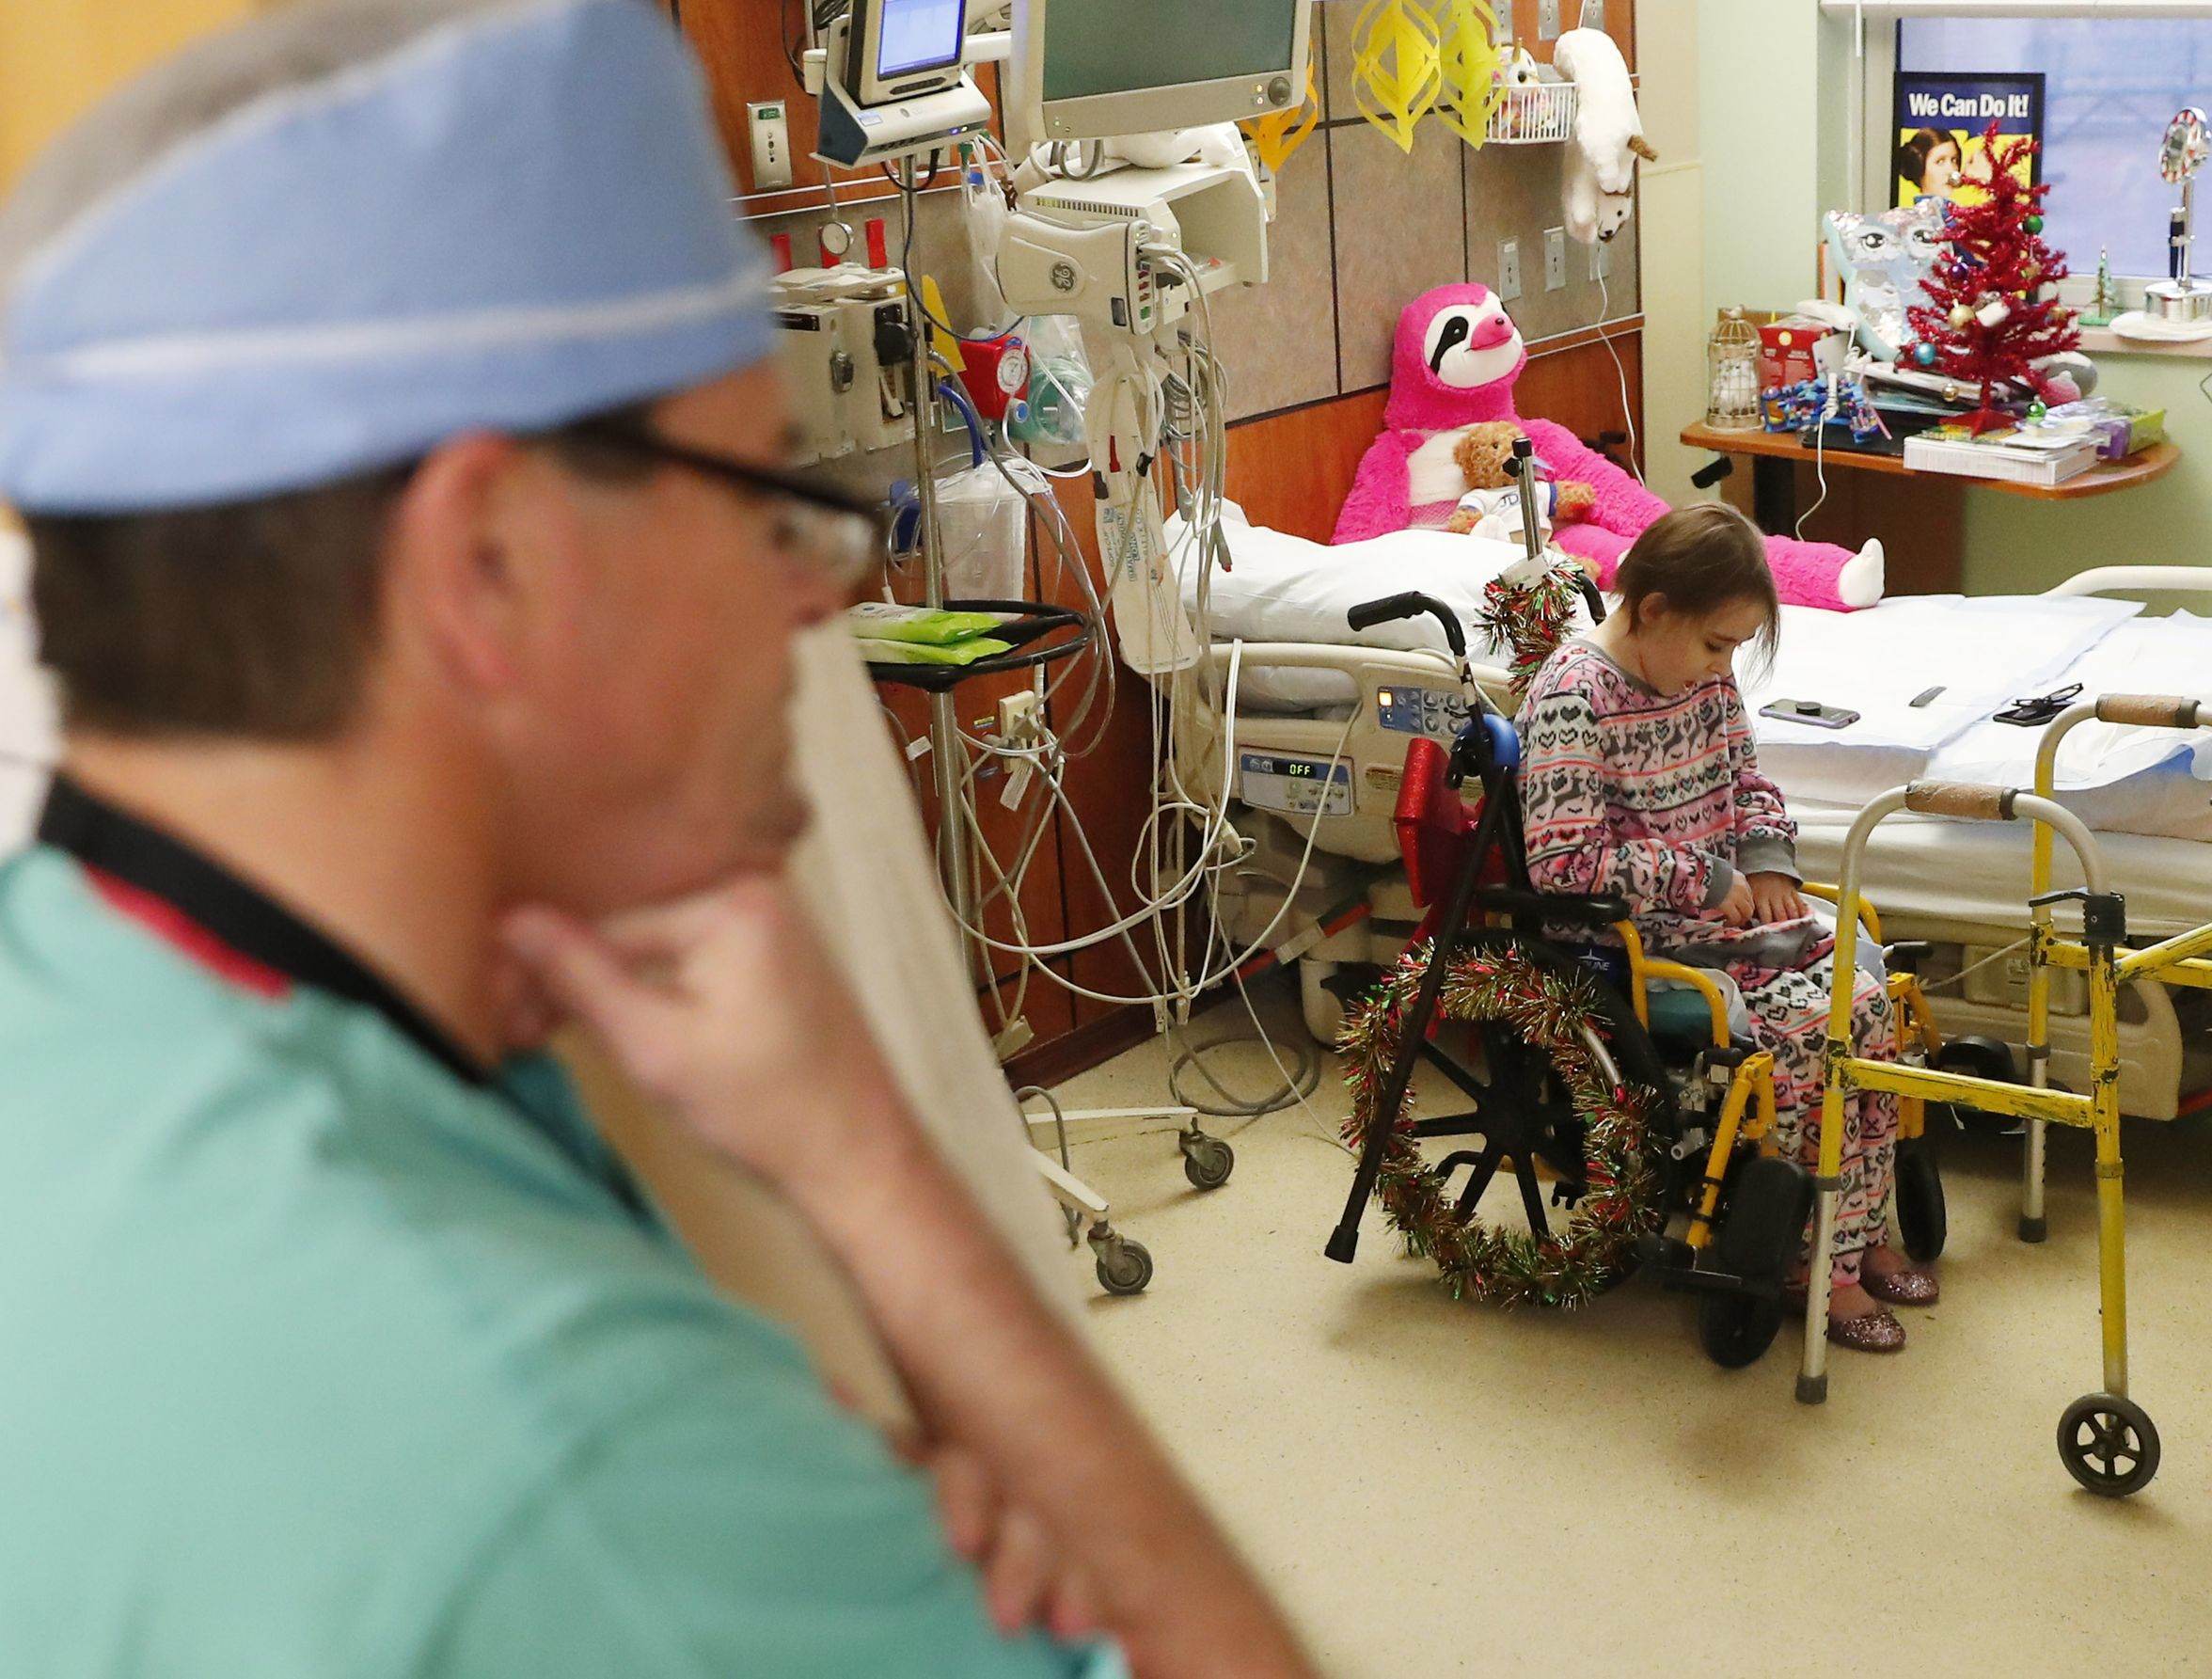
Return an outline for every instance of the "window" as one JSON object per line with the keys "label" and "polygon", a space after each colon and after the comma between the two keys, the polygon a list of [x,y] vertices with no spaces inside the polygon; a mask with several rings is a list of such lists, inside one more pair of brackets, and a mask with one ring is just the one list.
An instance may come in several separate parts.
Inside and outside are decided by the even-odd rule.
{"label": "window", "polygon": [[[2161,181],[2157,168],[2161,135],[2174,113],[2188,104],[2212,109],[2212,21],[2078,20],[2053,21],[1909,19],[1899,22],[1897,66],[1899,71],[1983,72],[2039,71],[2046,77],[2042,179],[2050,184],[2045,234],[2078,275],[2094,276],[2100,247],[2109,249],[2114,275],[2162,277],[2168,273],[2168,217],[2179,190]],[[2198,271],[2204,272],[2212,256],[2212,171],[2206,172],[2198,195]]]}

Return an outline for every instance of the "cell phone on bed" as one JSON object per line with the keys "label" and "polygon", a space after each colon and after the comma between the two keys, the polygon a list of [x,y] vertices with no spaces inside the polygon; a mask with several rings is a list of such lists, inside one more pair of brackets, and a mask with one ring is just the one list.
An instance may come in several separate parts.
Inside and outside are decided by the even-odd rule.
{"label": "cell phone on bed", "polygon": [[1760,716],[1781,721],[1786,721],[1818,728],[1841,730],[1860,721],[1860,713],[1810,701],[1785,700],[1775,700],[1761,708]]}

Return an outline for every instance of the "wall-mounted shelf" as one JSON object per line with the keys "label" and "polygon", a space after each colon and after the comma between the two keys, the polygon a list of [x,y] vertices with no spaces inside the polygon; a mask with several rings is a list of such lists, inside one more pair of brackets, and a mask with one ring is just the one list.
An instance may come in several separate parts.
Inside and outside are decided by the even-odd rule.
{"label": "wall-mounted shelf", "polygon": [[1558,143],[1570,138],[1578,108],[1578,87],[1572,82],[1540,83],[1509,87],[1487,121],[1486,138],[1490,144],[1523,145]]}

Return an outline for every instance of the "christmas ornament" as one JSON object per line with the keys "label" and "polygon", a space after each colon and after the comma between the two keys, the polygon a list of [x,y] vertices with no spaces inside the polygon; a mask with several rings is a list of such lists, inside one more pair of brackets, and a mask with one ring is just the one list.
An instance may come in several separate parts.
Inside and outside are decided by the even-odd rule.
{"label": "christmas ornament", "polygon": [[1566,1228],[1545,1236],[1459,1220],[1443,1175],[1424,1161],[1414,1137],[1412,1096],[1398,1115],[1380,1116],[1374,1111],[1431,950],[1427,942],[1408,950],[1382,984],[1348,1019],[1339,1041],[1354,1105],[1343,1135],[1356,1153],[1378,1123],[1391,1128],[1375,1194],[1410,1250],[1435,1260],[1455,1295],[1508,1306],[1533,1305],[1570,1308],[1587,1304],[1629,1272],[1635,1240],[1664,1224],[1659,1187],[1645,1155],[1649,1091],[1614,1085],[1593,1045],[1604,1034],[1605,1016],[1592,982],[1543,966],[1507,933],[1473,935],[1447,971],[1439,1005],[1439,1019],[1498,1023],[1549,1063],[1567,1104],[1583,1124],[1583,1194]]}
{"label": "christmas ornament", "polygon": [[1931,368],[1936,363],[1937,353],[1935,345],[1924,341],[1915,345],[1914,356],[1916,363],[1922,368]]}
{"label": "christmas ornament", "polygon": [[1972,308],[1962,302],[1953,306],[1948,317],[1951,325],[1955,328],[1965,328],[1974,318]]}
{"label": "christmas ornament", "polygon": [[2041,424],[2046,417],[2047,407],[2040,398],[2030,404],[2027,413],[2027,419],[2030,424]]}
{"label": "christmas ornament", "polygon": [[[2078,347],[2079,335],[2057,309],[2056,291],[2068,273],[2063,258],[2039,240],[2047,183],[2027,183],[2037,143],[2024,136],[2001,136],[1993,121],[1983,135],[1983,146],[1966,170],[1963,183],[1977,190],[1973,204],[1953,203],[1937,260],[1924,281],[1925,301],[1908,309],[1912,330],[1930,353],[1920,365],[1933,366],[1959,385],[1979,389],[1979,404],[1965,422],[1976,435],[2012,422],[2000,404],[2016,384],[2040,391],[2044,382],[2032,370],[2041,359]],[[1970,325],[1957,325],[1954,313],[1962,304],[1973,312]]]}

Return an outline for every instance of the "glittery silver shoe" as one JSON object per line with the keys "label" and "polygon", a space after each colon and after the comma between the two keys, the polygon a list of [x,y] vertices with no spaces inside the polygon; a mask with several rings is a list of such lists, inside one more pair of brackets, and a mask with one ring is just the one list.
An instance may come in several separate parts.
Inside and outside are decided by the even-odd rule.
{"label": "glittery silver shoe", "polygon": [[1888,1304],[1920,1307],[1933,1307],[1939,1301],[1941,1292],[1938,1281],[1932,1274],[1910,1269],[1881,1275],[1868,1270],[1862,1270],[1861,1285],[1872,1297]]}
{"label": "glittery silver shoe", "polygon": [[1827,1338],[1837,1345],[1863,1352],[1887,1354],[1903,1350],[1906,1339],[1904,1328],[1888,1309],[1880,1308],[1871,1313],[1852,1319],[1830,1319],[1827,1325]]}

